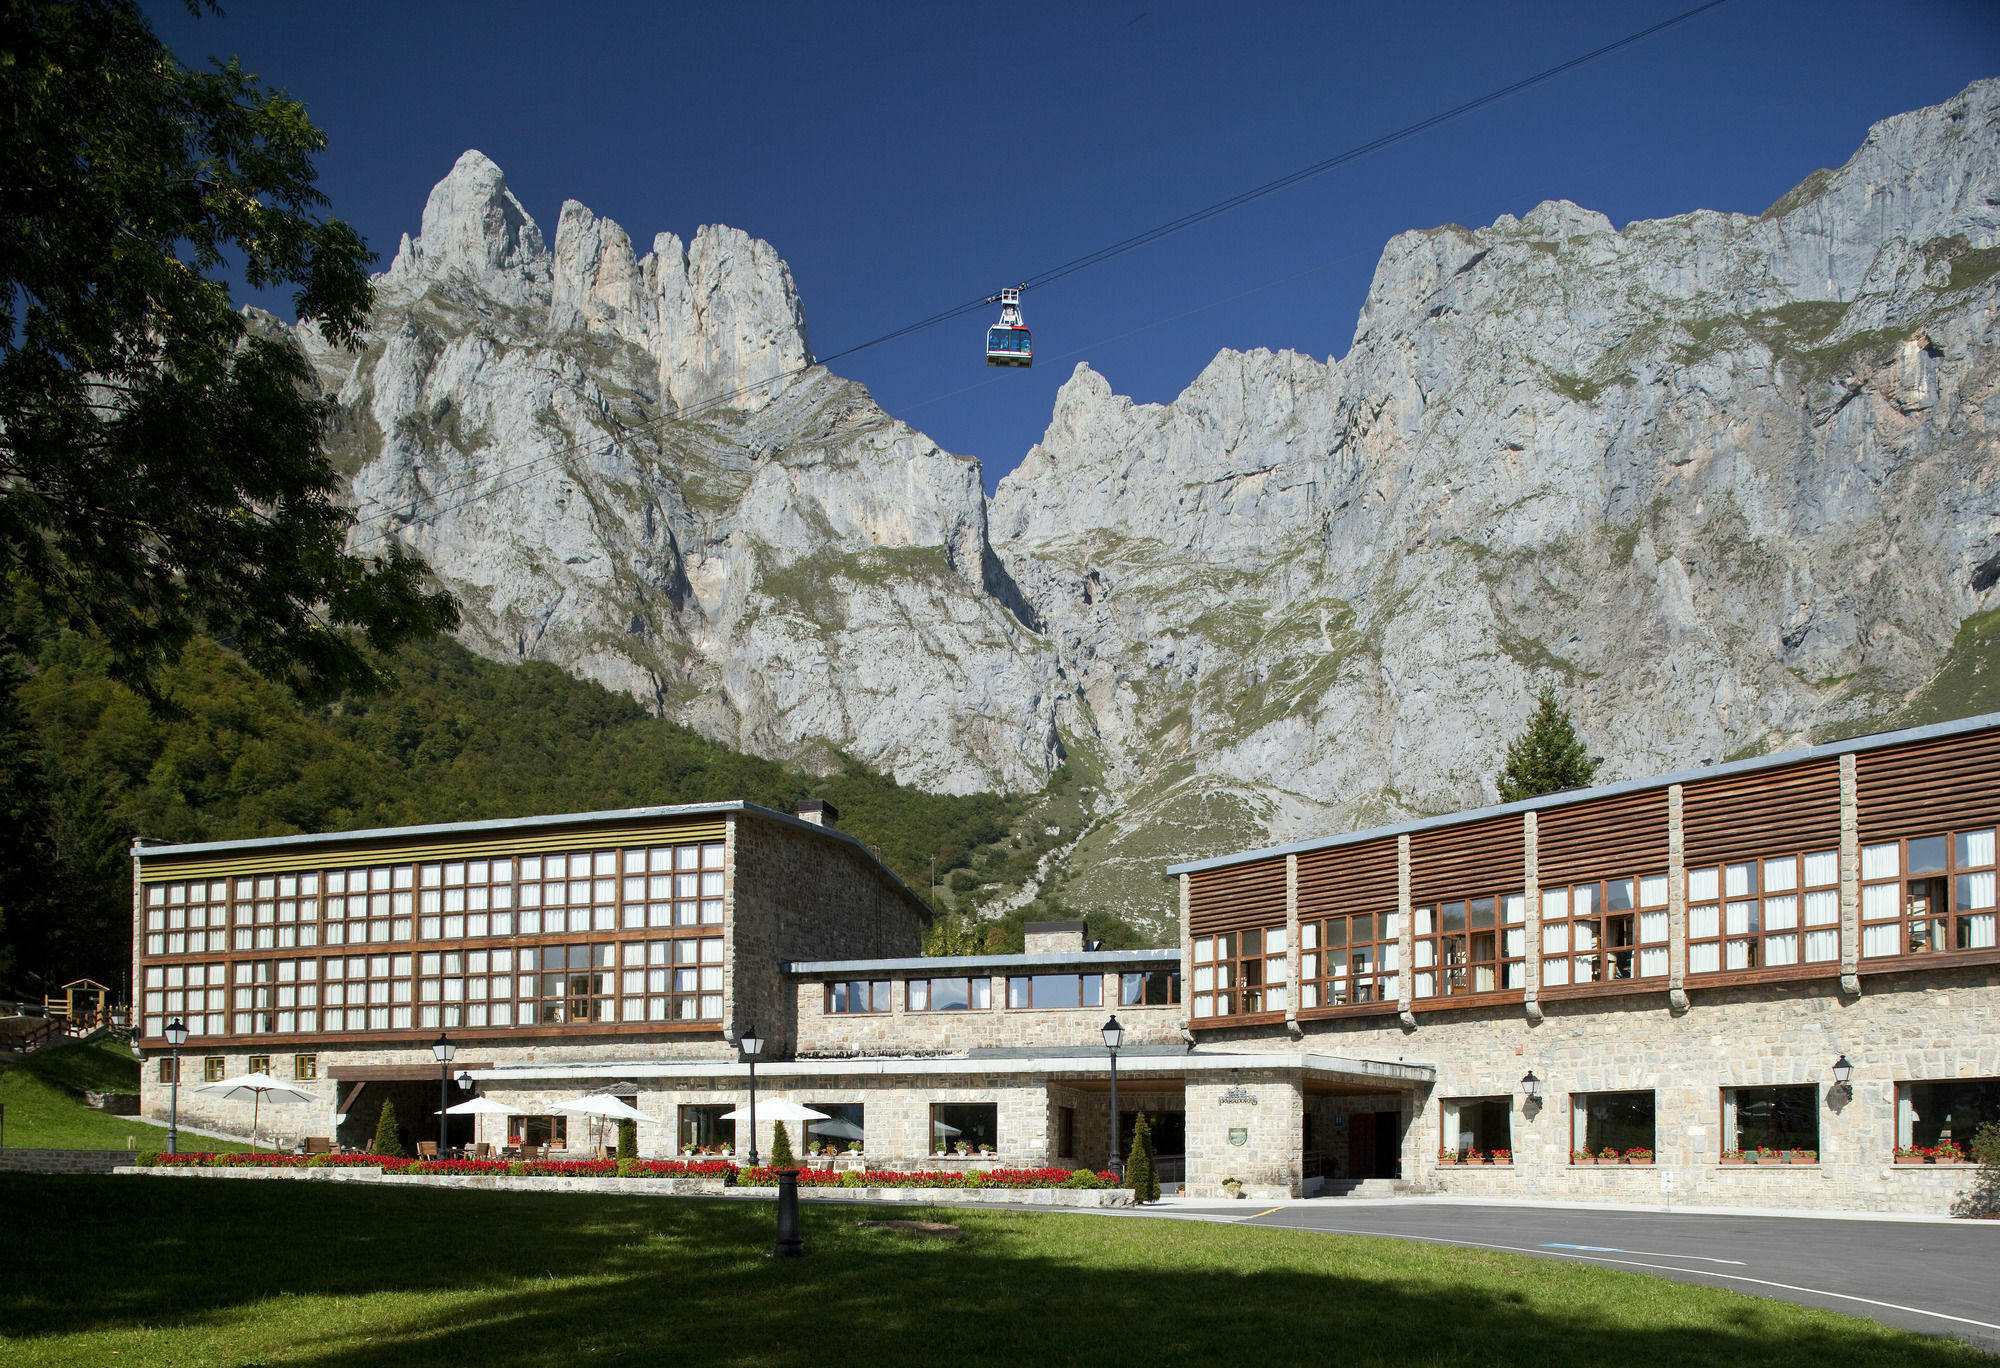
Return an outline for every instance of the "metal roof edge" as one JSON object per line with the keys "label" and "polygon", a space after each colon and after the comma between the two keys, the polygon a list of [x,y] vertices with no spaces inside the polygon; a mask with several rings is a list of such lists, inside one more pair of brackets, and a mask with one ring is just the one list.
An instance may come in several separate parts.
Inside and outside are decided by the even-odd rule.
{"label": "metal roof edge", "polygon": [[1329,836],[1318,837],[1167,866],[1166,874],[1176,876],[1288,855],[1338,847],[1520,813],[1563,807],[1577,803],[1734,774],[1779,768],[1815,760],[2000,727],[2000,713],[1986,713],[1974,717],[1861,736],[1795,750],[1573,790],[1510,803],[1494,805]]}
{"label": "metal roof edge", "polygon": [[[1007,1058],[972,1058],[965,1056],[863,1056],[764,1062],[759,1075],[771,1078],[806,1078],[837,1075],[878,1076],[940,1074],[1028,1074],[1109,1068],[1104,1052],[1066,1053],[1056,1049],[1038,1056]],[[1374,1076],[1389,1080],[1424,1083],[1437,1077],[1433,1066],[1297,1052],[1208,1054],[1196,1051],[1179,1056],[1121,1056],[1120,1073],[1228,1072],[1246,1069],[1296,1069],[1309,1072]],[[512,1064],[471,1071],[476,1081],[501,1084],[539,1079],[652,1078],[742,1078],[745,1066],[739,1060],[701,1060],[592,1063]]]}
{"label": "metal roof edge", "polygon": [[845,973],[893,972],[916,969],[941,971],[1063,966],[1111,965],[1179,962],[1179,948],[1155,948],[1147,949],[973,956],[907,957],[859,960],[788,961],[780,966],[785,974],[803,977]]}

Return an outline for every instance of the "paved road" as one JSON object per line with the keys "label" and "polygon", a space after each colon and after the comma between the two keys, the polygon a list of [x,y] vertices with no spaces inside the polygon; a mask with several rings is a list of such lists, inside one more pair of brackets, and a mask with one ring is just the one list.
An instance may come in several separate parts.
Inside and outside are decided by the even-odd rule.
{"label": "paved road", "polygon": [[1283,1206],[1238,1217],[1208,1209],[1151,1209],[1162,1217],[1232,1220],[1255,1225],[1431,1241],[1589,1262],[1802,1303],[1927,1333],[1959,1336],[1991,1352],[2000,1352],[2000,1222],[1948,1224],[1462,1205],[1407,1201],[1363,1204],[1334,1200]]}

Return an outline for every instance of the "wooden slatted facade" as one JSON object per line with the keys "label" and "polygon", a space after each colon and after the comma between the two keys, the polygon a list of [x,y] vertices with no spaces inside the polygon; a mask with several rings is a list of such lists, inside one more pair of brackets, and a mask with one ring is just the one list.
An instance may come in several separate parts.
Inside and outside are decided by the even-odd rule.
{"label": "wooden slatted facade", "polygon": [[1916,836],[2000,820],[2000,728],[1969,735],[1939,738],[1856,756],[1859,835],[1863,842],[1902,836]]}
{"label": "wooden slatted facade", "polygon": [[1304,853],[1299,856],[1299,911],[1302,919],[1354,913],[1394,911],[1398,897],[1398,843],[1394,837]]}
{"label": "wooden slatted facade", "polygon": [[1839,842],[1840,792],[1838,758],[1829,757],[1779,769],[1750,771],[1684,785],[1682,824],[1685,862],[1690,865],[1712,864],[1731,859],[1836,848]]}
{"label": "wooden slatted facade", "polygon": [[1198,872],[1191,876],[1189,895],[1189,932],[1197,935],[1285,925],[1286,917],[1286,859],[1279,855],[1239,865]]}
{"label": "wooden slatted facade", "polygon": [[1525,823],[1519,814],[1501,818],[1417,832],[1411,836],[1411,902],[1422,905],[1454,897],[1519,891],[1525,880]]}
{"label": "wooden slatted facade", "polygon": [[1543,810],[1538,817],[1538,881],[1544,885],[1659,871],[1666,869],[1668,844],[1667,788],[1663,787],[1616,795]]}

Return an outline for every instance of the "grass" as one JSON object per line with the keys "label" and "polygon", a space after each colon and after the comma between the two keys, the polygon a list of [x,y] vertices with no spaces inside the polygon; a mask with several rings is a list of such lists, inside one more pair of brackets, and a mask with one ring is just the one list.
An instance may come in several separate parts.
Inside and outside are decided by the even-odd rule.
{"label": "grass", "polygon": [[[764,1203],[535,1194],[403,1191],[282,1182],[0,1177],[12,1240],[35,1257],[17,1261],[0,1292],[0,1365],[305,1365],[321,1368],[476,1362],[487,1368],[551,1364],[1062,1363],[1161,1365],[1219,1362],[1468,1365],[1963,1365],[1989,1361],[1967,1346],[1802,1307],[1609,1270],[1447,1247],[1243,1227],[985,1211],[804,1207],[805,1260],[770,1261],[773,1209]],[[964,1228],[955,1244],[856,1225],[882,1215],[939,1219]]]}
{"label": "grass", "polygon": [[[48,1047],[0,1069],[0,1106],[4,1106],[4,1143],[16,1149],[125,1149],[130,1137],[141,1151],[166,1148],[166,1128],[92,1109],[84,1104],[80,1091],[138,1092],[140,1062],[118,1041],[102,1038]],[[183,1148],[239,1152],[249,1147],[230,1142],[187,1136]]]}

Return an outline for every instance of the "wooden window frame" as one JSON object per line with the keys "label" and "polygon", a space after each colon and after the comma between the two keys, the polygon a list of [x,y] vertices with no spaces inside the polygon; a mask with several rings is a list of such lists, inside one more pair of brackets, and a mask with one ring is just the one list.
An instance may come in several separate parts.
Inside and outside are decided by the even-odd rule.
{"label": "wooden window frame", "polygon": [[[1150,970],[1126,971],[1119,973],[1119,1007],[1131,1007],[1177,1005],[1181,1002],[1182,976],[1179,968]],[[1150,1002],[1145,999],[1153,980],[1164,978],[1166,986],[1166,994],[1163,1002]]]}
{"label": "wooden window frame", "polygon": [[1966,1153],[1966,1163],[1971,1164],[1971,1140],[1981,1124],[1976,1122],[1963,1132],[1955,1130],[1950,1135],[1936,1134],[1925,1137],[1931,1143],[1925,1146],[1915,1133],[1915,1105],[1909,1093],[1912,1088],[1968,1086],[1986,1088],[2000,1094],[2000,1077],[1985,1076],[1964,1078],[1904,1079],[1895,1082],[1896,1117],[1894,1143],[1898,1148],[1931,1148],[1948,1138]]}
{"label": "wooden window frame", "polygon": [[[1715,860],[1686,870],[1687,920],[1687,976],[1690,984],[1744,976],[1819,976],[1837,973],[1840,960],[1839,851],[1818,849]],[[1807,959],[1814,936],[1832,935],[1833,955]],[[1789,864],[1789,887],[1772,888],[1771,867]],[[1808,921],[1814,904],[1832,911],[1832,920]],[[1732,882],[1738,870],[1747,871],[1744,887],[1732,894]],[[1774,912],[1790,921],[1773,929]],[[1825,877],[1808,883],[1816,864]],[[1771,964],[1773,951],[1793,956]],[[1710,880],[1716,887],[1712,896],[1707,892]],[[1714,968],[1703,964],[1713,954]],[[1730,929],[1741,919],[1743,929]],[[1732,956],[1747,962],[1732,964]],[[1790,903],[1780,911],[1773,905]]]}
{"label": "wooden window frame", "polygon": [[173,1055],[161,1055],[158,1061],[158,1074],[157,1081],[162,1084],[171,1084],[175,1082],[181,1060]]}
{"label": "wooden window frame", "polygon": [[295,1081],[312,1081],[318,1078],[317,1053],[295,1053],[293,1057],[293,1077]]}
{"label": "wooden window frame", "polygon": [[203,1056],[203,1083],[220,1081],[226,1077],[227,1062],[225,1056]]}
{"label": "wooden window frame", "polygon": [[263,1073],[267,1074],[270,1072],[271,1056],[267,1054],[256,1054],[246,1057],[246,1073]]}
{"label": "wooden window frame", "polygon": [[[1497,1102],[1503,1104],[1507,1117],[1508,1147],[1511,1163],[1513,1117],[1513,1099],[1511,1095],[1482,1095],[1476,1096],[1440,1098],[1438,1115],[1440,1150],[1455,1148],[1457,1153],[1462,1154],[1468,1149],[1479,1149],[1473,1145],[1447,1146],[1444,1141],[1450,1122],[1454,1119],[1450,1114],[1452,1109],[1473,1105],[1484,1105]],[[1489,1145],[1483,1152],[1490,1157],[1498,1147]]]}
{"label": "wooden window frame", "polygon": [[1188,996],[1195,1015],[1204,1022],[1258,1018],[1285,1014],[1289,1007],[1288,934],[1285,924],[1269,927],[1250,927],[1195,936],[1192,969],[1194,985]]}
{"label": "wooden window frame", "polygon": [[[1859,966],[1865,972],[1997,957],[1994,943],[1982,946],[1961,944],[1984,935],[1991,943],[2000,912],[1995,906],[1961,906],[1961,883],[1984,874],[1991,884],[2000,883],[2000,870],[1992,863],[1980,864],[1966,858],[1967,838],[1985,835],[2000,856],[2000,831],[1990,822],[1864,843],[1862,854]],[[1914,842],[1942,841],[1945,857],[1945,868],[1911,873],[1909,847]],[[1896,873],[1893,878],[1868,878],[1871,853],[1887,847],[1895,851]],[[1894,889],[1895,917],[1872,916],[1873,890]],[[1920,905],[1912,884],[1938,885],[1943,891],[1942,913],[1926,902]],[[1870,953],[1871,944],[1879,943],[1879,933],[1894,928],[1896,949],[1892,954]],[[1917,948],[1928,940],[1930,948]]]}
{"label": "wooden window frame", "polygon": [[[1343,912],[1300,922],[1300,1013],[1393,1010],[1397,1004],[1400,974],[1399,914],[1393,909],[1374,912]],[[1371,951],[1371,968],[1364,974],[1353,974],[1353,952],[1362,946]],[[1370,940],[1355,940],[1356,920],[1367,919]],[[1345,973],[1328,973],[1334,951],[1341,954]],[[1340,945],[1332,945],[1337,925]],[[1341,998],[1331,1000],[1337,990]]]}
{"label": "wooden window frame", "polygon": [[[1413,1005],[1435,1005],[1457,999],[1487,999],[1520,994],[1525,983],[1526,909],[1523,891],[1452,898],[1413,909],[1413,960],[1410,970]],[[1520,953],[1507,954],[1508,930],[1518,929]],[[1482,902],[1489,920],[1484,928],[1474,924]],[[1479,987],[1481,970],[1492,976],[1489,986]],[[1456,942],[1462,957],[1455,963],[1449,958]],[[1448,927],[1447,918],[1456,915],[1457,930]],[[1431,979],[1431,992],[1424,992],[1425,977]],[[1506,983],[1511,968],[1518,982]],[[1487,956],[1476,954],[1482,947],[1491,951]],[[1481,947],[1482,935],[1490,944]]]}
{"label": "wooden window frame", "polygon": [[[1044,1010],[1097,1010],[1103,1007],[1103,973],[1072,973],[1012,975],[1007,977],[1006,1008],[1011,1011]],[[1073,1004],[1037,1005],[1034,1001],[1033,986],[1037,980],[1074,978],[1078,981],[1077,1002]],[[1026,1001],[1016,1002],[1016,985],[1026,985]],[[1097,1002],[1087,1001],[1089,985],[1095,983],[1097,991]]]}
{"label": "wooden window frame", "polygon": [[[888,1015],[892,1010],[893,980],[849,980],[829,981],[824,984],[824,1015]],[[862,1007],[836,1005],[837,997],[844,997],[852,1003],[856,987],[865,989],[869,1005]],[[847,989],[846,994],[838,994],[836,989]]]}
{"label": "wooden window frame", "polygon": [[[1670,970],[1669,940],[1644,940],[1647,916],[1658,916],[1661,930],[1667,931],[1669,898],[1665,873],[1623,874],[1559,883],[1541,890],[1541,993],[1555,996],[1632,991],[1667,985]],[[1579,949],[1579,929],[1595,922],[1594,945]],[[1579,892],[1589,891],[1595,911],[1578,916]],[[1660,902],[1646,901],[1647,882],[1656,880],[1660,887]],[[1625,887],[1626,907],[1612,908],[1613,890]],[[1552,962],[1564,965],[1565,981],[1551,982]],[[1647,973],[1648,951],[1657,952],[1657,969]],[[1550,916],[1551,902],[1559,896],[1563,915]],[[1580,980],[1576,975],[1584,963],[1591,967],[1592,977]],[[1561,949],[1552,944],[1557,935],[1563,940]],[[1613,922],[1627,924],[1614,930]]]}
{"label": "wooden window frame", "polygon": [[[938,975],[913,978],[904,982],[905,1010],[914,1013],[948,1013],[991,1010],[993,995],[993,976],[970,974],[966,975]],[[965,983],[967,1003],[965,1007],[940,1007],[932,1005],[936,996],[933,984],[940,983]],[[986,1001],[982,1004],[976,1001],[983,984]],[[922,992],[918,992],[918,985],[923,985]]]}
{"label": "wooden window frame", "polygon": [[507,1121],[507,1145],[518,1146],[526,1143],[523,1138],[525,1131],[521,1123],[531,1120],[546,1120],[550,1122],[550,1137],[548,1148],[567,1150],[567,1116],[562,1113],[525,1113],[509,1114]]}
{"label": "wooden window frame", "polygon": [[[1823,1143],[1823,1122],[1820,1114],[1824,1099],[1823,1089],[1816,1083],[1800,1084],[1753,1084],[1720,1086],[1717,1093],[1718,1147],[1719,1153],[1743,1150],[1740,1119],[1732,1132],[1729,1118],[1733,1095],[1749,1093],[1806,1092],[1812,1096],[1807,1111],[1814,1123],[1814,1142],[1810,1147],[1815,1154],[1815,1165]],[[1738,1114],[1740,1118],[1740,1100],[1737,1100]]]}
{"label": "wooden window frame", "polygon": [[1587,1110],[1590,1099],[1598,1097],[1649,1097],[1652,1101],[1653,1113],[1652,1136],[1646,1148],[1658,1151],[1659,1109],[1657,1089],[1622,1089],[1610,1088],[1569,1094],[1568,1101],[1570,1143],[1568,1163],[1575,1164],[1574,1155],[1579,1152],[1577,1129],[1577,1120],[1579,1105]]}
{"label": "wooden window frame", "polygon": [[928,1153],[932,1155],[955,1153],[951,1146],[960,1143],[960,1137],[945,1137],[938,1132],[939,1112],[947,1108],[990,1108],[993,1114],[993,1133],[992,1150],[996,1155],[1001,1152],[1000,1110],[997,1102],[968,1101],[964,1102],[934,1102],[929,1104],[927,1111],[927,1128],[930,1132]]}

